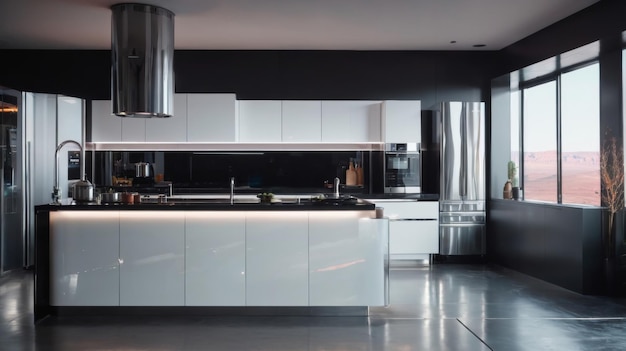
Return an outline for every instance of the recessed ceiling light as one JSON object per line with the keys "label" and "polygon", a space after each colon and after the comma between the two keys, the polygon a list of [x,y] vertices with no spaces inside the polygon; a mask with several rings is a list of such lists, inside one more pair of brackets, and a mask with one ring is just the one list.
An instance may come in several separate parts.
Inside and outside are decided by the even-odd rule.
{"label": "recessed ceiling light", "polygon": [[487,45],[485,44],[474,44],[473,47],[477,48],[481,47],[485,47]]}

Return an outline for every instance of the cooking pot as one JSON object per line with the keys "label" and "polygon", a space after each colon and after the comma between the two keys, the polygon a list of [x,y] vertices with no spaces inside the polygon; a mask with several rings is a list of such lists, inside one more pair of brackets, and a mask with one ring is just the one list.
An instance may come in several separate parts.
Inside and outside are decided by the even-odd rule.
{"label": "cooking pot", "polygon": [[118,192],[108,192],[106,193],[102,193],[101,196],[101,202],[104,203],[118,203],[122,201],[122,193]]}
{"label": "cooking pot", "polygon": [[152,175],[152,167],[150,163],[140,162],[135,164],[135,177],[138,178],[144,178],[151,177]]}
{"label": "cooking pot", "polygon": [[90,202],[94,202],[94,187],[92,183],[85,179],[76,182],[73,187],[73,199],[77,202],[84,202],[82,203]]}

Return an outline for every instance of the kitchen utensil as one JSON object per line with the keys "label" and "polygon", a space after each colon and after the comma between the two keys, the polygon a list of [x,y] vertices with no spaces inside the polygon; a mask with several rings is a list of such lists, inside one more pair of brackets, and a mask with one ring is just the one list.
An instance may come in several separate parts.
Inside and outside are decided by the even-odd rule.
{"label": "kitchen utensil", "polygon": [[73,199],[77,202],[94,202],[95,200],[94,191],[94,187],[92,183],[85,179],[76,182],[73,187]]}
{"label": "kitchen utensil", "polygon": [[140,162],[135,164],[135,177],[140,178],[144,178],[151,177],[152,175],[152,167],[150,163],[142,162]]}
{"label": "kitchen utensil", "polygon": [[134,197],[132,193],[122,193],[122,202],[126,204],[133,204],[134,202]]}
{"label": "kitchen utensil", "polygon": [[104,203],[120,203],[122,199],[121,197],[121,193],[119,192],[109,192],[105,193],[101,193],[101,202]]}

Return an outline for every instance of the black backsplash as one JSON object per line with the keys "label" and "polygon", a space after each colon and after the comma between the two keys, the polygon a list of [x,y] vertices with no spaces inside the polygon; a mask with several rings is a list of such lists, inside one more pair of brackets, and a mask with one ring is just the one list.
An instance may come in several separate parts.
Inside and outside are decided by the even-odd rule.
{"label": "black backsplash", "polygon": [[[364,167],[364,186],[342,187],[342,192],[359,194],[382,191],[382,187],[378,189],[382,176],[378,160],[382,159],[382,152],[378,151],[260,151],[244,152],[240,151],[190,152],[167,151],[159,152],[121,152],[99,151],[96,154],[96,164],[95,180],[97,184],[110,185],[109,177],[112,175],[133,177],[134,168],[132,162],[153,162],[161,157],[157,154],[162,152],[163,160],[162,170],[166,181],[171,181],[177,192],[197,192],[228,191],[230,177],[235,178],[238,191],[249,192],[269,191],[278,193],[301,192],[327,192],[331,190],[325,186],[325,182],[332,184],[335,177],[339,177],[345,185],[345,171],[352,159]],[[114,166],[115,160],[126,160],[127,164],[122,167],[122,174]],[[110,169],[113,174],[108,175],[106,169]]]}

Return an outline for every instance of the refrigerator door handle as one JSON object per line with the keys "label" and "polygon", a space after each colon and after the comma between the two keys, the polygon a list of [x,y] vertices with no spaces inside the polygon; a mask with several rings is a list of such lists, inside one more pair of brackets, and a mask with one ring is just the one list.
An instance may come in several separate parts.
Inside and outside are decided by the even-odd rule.
{"label": "refrigerator door handle", "polygon": [[467,175],[468,162],[467,158],[468,150],[467,144],[468,140],[467,131],[467,109],[466,104],[463,104],[461,111],[460,122],[460,156],[459,184],[459,194],[461,199],[466,199],[467,193],[468,173]]}
{"label": "refrigerator door handle", "polygon": [[478,223],[474,222],[472,223],[440,223],[440,227],[478,227],[485,226],[485,223]]}

